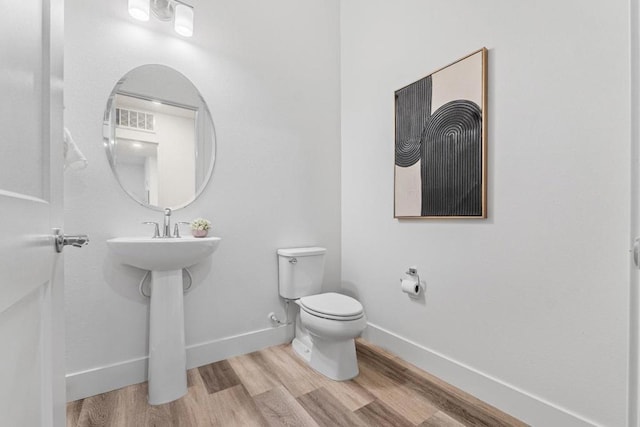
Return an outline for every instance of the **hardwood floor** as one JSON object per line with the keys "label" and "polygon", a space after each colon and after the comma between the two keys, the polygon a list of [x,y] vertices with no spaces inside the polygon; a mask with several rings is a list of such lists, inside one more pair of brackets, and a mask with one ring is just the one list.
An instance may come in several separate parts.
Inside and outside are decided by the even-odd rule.
{"label": "hardwood floor", "polygon": [[337,382],[329,380],[311,369],[294,353],[290,345],[281,345],[218,362],[188,371],[188,394],[179,400],[164,405],[152,406],[147,404],[147,384],[143,383],[69,403],[67,407],[67,427],[109,426],[121,427],[290,426],[325,426],[329,427],[352,426],[388,426],[392,427],[413,426],[430,427],[491,426],[527,426],[518,420],[430,375],[395,356],[362,340],[357,340],[357,347],[360,375],[351,381]]}

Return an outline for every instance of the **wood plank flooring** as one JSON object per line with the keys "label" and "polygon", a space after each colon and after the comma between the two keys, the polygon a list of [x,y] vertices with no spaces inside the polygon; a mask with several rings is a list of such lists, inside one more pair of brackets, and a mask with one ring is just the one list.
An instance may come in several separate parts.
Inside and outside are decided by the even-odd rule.
{"label": "wood plank flooring", "polygon": [[142,383],[67,404],[67,427],[198,427],[221,426],[294,426],[350,427],[385,426],[457,427],[466,426],[501,427],[520,427],[526,424],[473,397],[385,351],[359,338],[357,347],[360,375],[353,380],[340,382],[331,381],[309,368],[293,351],[290,345],[281,345],[188,370],[188,394],[179,400],[164,405],[152,406],[147,404],[147,383]]}

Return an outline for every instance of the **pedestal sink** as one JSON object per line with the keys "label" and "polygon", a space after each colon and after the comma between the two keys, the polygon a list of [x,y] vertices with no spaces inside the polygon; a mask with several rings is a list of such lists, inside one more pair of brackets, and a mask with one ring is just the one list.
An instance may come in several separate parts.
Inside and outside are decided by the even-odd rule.
{"label": "pedestal sink", "polygon": [[133,237],[111,239],[106,242],[113,254],[123,263],[142,269],[151,271],[150,323],[148,381],[148,400],[151,405],[158,405],[175,400],[187,393],[185,336],[184,323],[182,269],[196,264],[204,260],[216,250],[221,240],[217,237],[195,238],[186,237],[180,238],[145,238]]}

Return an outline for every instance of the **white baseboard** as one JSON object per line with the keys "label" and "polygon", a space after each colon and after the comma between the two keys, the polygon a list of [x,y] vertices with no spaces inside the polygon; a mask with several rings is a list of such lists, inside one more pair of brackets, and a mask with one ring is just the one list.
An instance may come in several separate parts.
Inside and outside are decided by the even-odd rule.
{"label": "white baseboard", "polygon": [[369,323],[362,336],[366,340],[385,349],[399,356],[404,360],[438,377],[452,385],[517,418],[531,425],[538,426],[552,426],[575,427],[597,426],[597,423],[499,380],[391,332],[374,324]]}
{"label": "white baseboard", "polygon": [[[73,401],[146,381],[147,377],[147,357],[143,357],[66,375],[66,385],[67,401]],[[189,346],[187,348],[187,368],[189,369],[250,352],[291,341],[293,334],[292,326],[280,326],[282,327],[264,329]]]}

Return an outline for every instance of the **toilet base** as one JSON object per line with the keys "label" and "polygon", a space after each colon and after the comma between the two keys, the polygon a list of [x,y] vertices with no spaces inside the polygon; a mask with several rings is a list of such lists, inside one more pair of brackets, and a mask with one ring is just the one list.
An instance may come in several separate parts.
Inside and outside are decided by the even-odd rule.
{"label": "toilet base", "polygon": [[313,339],[314,345],[310,356],[309,365],[314,369],[324,375],[334,380],[340,381],[349,380],[359,375],[354,339],[339,341],[328,341],[319,339],[315,337]]}
{"label": "toilet base", "polygon": [[321,374],[333,380],[340,381],[350,380],[358,376],[359,372],[355,349],[355,343],[353,339],[340,342],[325,342],[319,345],[312,345],[311,348],[300,340],[295,338],[292,343],[292,347],[295,353],[307,362],[309,366]]}
{"label": "toilet base", "polygon": [[329,341],[310,335],[305,328],[300,326],[299,317],[296,326],[296,336],[291,343],[295,353],[307,362],[309,366],[321,374],[333,380],[340,381],[349,380],[359,375],[354,339],[335,340]]}
{"label": "toilet base", "polygon": [[309,364],[311,357],[311,352],[312,344],[309,342],[305,343],[302,339],[294,338],[292,342],[292,347],[295,353],[303,359]]}

